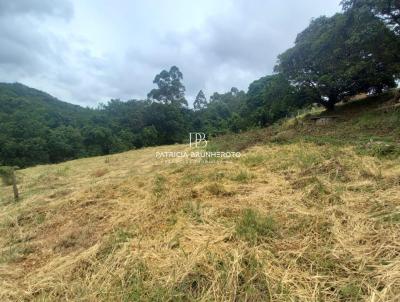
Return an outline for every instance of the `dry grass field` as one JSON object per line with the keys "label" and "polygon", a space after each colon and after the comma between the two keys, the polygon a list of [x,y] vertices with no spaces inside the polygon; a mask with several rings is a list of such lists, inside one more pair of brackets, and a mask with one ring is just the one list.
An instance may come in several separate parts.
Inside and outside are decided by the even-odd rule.
{"label": "dry grass field", "polygon": [[155,157],[156,152],[189,150],[186,144],[142,149],[114,155],[76,160],[55,165],[44,165],[18,171],[21,200],[16,203],[12,200],[12,188],[0,186],[0,301],[377,301],[400,301],[400,161],[399,156],[400,110],[393,102],[373,102],[360,111],[359,101],[345,105],[337,111],[341,118],[329,125],[318,127],[305,116],[289,120],[270,128],[237,135],[218,140],[210,148],[236,148],[241,150],[242,157],[231,162],[218,161],[212,164],[198,163],[164,163]]}

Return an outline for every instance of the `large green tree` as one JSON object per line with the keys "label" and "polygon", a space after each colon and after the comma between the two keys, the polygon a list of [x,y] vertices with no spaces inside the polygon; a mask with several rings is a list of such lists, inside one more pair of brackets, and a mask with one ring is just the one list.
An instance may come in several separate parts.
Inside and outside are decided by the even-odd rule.
{"label": "large green tree", "polygon": [[400,73],[400,45],[399,40],[393,32],[389,30],[381,20],[367,11],[337,14],[332,17],[321,17],[312,21],[308,28],[297,36],[294,46],[279,56],[279,60],[275,70],[282,73],[290,80],[292,84],[306,90],[312,91],[317,96],[315,100],[330,110],[334,109],[335,104],[347,97],[362,92],[373,91],[377,92],[386,87],[393,87]]}
{"label": "large green tree", "polygon": [[251,83],[248,90],[247,95],[246,105],[242,113],[247,117],[247,121],[252,125],[265,126],[274,122],[277,120],[290,114],[297,109],[304,106],[309,101],[310,97],[309,95],[305,95],[299,88],[292,85],[290,83],[282,74],[276,74],[263,77]]}
{"label": "large green tree", "polygon": [[205,95],[203,91],[201,90],[200,90],[196,97],[196,98],[193,104],[194,110],[199,110],[203,109],[207,107],[207,100]]}
{"label": "large green tree", "polygon": [[211,135],[221,134],[231,130],[236,131],[238,130],[237,123],[238,125],[238,115],[234,115],[234,113],[238,113],[246,98],[246,93],[232,86],[231,90],[225,93],[218,93],[216,92],[212,94],[206,109],[196,112],[197,117],[193,120],[195,124],[195,129],[198,130],[200,124],[202,126],[201,130]]}
{"label": "large green tree", "polygon": [[171,104],[181,106],[187,106],[188,104],[185,98],[185,88],[183,84],[182,85],[183,75],[177,66],[172,66],[169,71],[165,70],[161,71],[161,73],[156,76],[153,82],[159,87],[152,90],[148,94],[148,98],[153,101],[165,104]]}
{"label": "large green tree", "polygon": [[[187,136],[190,131],[188,125],[186,117],[188,109],[182,108],[176,106],[156,103],[152,103],[146,111],[144,115],[144,120],[147,127],[154,127],[155,131],[152,130],[151,135],[153,140],[153,133],[157,132],[157,140],[159,140],[153,144],[161,145],[166,144],[172,144],[178,142],[182,142]],[[150,133],[148,132],[144,132],[143,135]]]}
{"label": "large green tree", "polygon": [[389,27],[389,28],[393,29],[396,34],[400,35],[400,0],[343,0],[342,3],[344,10],[361,10],[366,9],[373,13],[376,16],[382,19]]}

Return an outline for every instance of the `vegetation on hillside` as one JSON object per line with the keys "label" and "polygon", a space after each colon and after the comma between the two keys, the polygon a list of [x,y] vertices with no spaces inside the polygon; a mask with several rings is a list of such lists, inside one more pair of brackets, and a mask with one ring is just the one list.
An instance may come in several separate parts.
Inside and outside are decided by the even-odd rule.
{"label": "vegetation on hillside", "polygon": [[343,4],[344,11],[331,17],[321,17],[313,20],[309,26],[296,37],[295,46],[279,56],[275,74],[265,76],[251,83],[247,92],[233,88],[225,93],[213,93],[208,100],[201,89],[197,95],[193,109],[188,109],[182,72],[175,66],[156,75],[153,82],[157,86],[149,92],[146,100],[112,100],[96,109],[83,108],[62,102],[44,93],[19,84],[0,84],[0,165],[25,167],[43,163],[55,163],[76,158],[109,154],[142,147],[178,143],[185,141],[189,132],[200,131],[211,137],[231,132],[236,133],[255,128],[269,126],[278,120],[297,113],[317,102],[332,111],[336,104],[360,93],[376,94],[394,87],[400,76],[400,63],[399,8],[398,1],[364,0],[345,0]]}
{"label": "vegetation on hillside", "polygon": [[400,35],[400,2],[397,0],[343,0],[342,4],[345,10],[366,10],[383,20],[388,27],[393,30],[396,34]]}
{"label": "vegetation on hillside", "polygon": [[[0,84],[0,289],[0,301],[333,301],[399,301],[400,292],[400,94],[396,87],[400,77],[400,49],[399,0],[343,0],[343,13],[316,18],[297,36],[294,46],[280,55],[273,75],[264,76],[250,84],[247,92],[234,88],[224,93],[214,92],[208,99],[201,89],[197,95],[192,109],[188,108],[182,72],[175,66],[156,75],[153,82],[156,86],[147,95],[147,99],[122,101],[114,99],[96,108],[85,108],[60,101],[45,93],[19,84]],[[184,142],[194,130],[208,134],[208,151],[241,151],[242,157],[216,160],[211,164],[191,162],[178,158],[172,163],[156,158],[156,152],[181,152],[193,150]]]}
{"label": "vegetation on hillside", "polygon": [[338,119],[328,125],[318,126],[311,118],[320,116],[322,112],[308,112],[270,127],[211,139],[210,148],[225,148],[241,150],[243,156],[230,162],[219,161],[211,165],[180,162],[164,164],[155,159],[155,152],[183,151],[188,145],[175,145],[137,150],[113,155],[76,160],[54,165],[44,165],[17,171],[22,200],[15,204],[10,188],[1,186],[0,239],[0,301],[322,301],[396,301],[400,293],[400,260],[399,256],[400,212],[400,129],[400,105],[392,95],[384,95],[350,102],[337,108]]}
{"label": "vegetation on hillside", "polygon": [[309,27],[297,36],[294,47],[279,56],[279,63],[275,69],[284,74],[300,88],[309,91],[313,91],[316,96],[315,101],[323,105],[329,110],[333,110],[336,103],[362,92],[381,92],[385,89],[396,87],[395,81],[400,75],[400,39],[378,18],[367,12],[356,12],[352,10],[343,14],[337,14],[331,17],[321,17],[312,21]]}

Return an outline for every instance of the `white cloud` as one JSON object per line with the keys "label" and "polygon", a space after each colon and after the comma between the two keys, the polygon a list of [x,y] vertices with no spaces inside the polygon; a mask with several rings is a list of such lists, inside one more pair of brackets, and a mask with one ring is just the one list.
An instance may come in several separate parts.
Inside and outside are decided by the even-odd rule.
{"label": "white cloud", "polygon": [[228,0],[220,1],[208,0],[200,1],[170,0],[166,1],[90,0],[83,1],[53,0],[0,1],[0,81],[19,81],[50,93],[63,100],[84,105],[94,105],[112,98],[144,98],[153,87],[152,81],[156,73],[173,65],[177,65],[183,73],[189,99],[194,97],[201,88],[209,95],[216,91],[227,91],[233,86],[246,90],[250,82],[272,71],[277,55],[292,45],[297,33],[304,29],[312,18],[324,14],[331,14],[339,10],[338,0],[327,1],[309,0],[302,1]]}

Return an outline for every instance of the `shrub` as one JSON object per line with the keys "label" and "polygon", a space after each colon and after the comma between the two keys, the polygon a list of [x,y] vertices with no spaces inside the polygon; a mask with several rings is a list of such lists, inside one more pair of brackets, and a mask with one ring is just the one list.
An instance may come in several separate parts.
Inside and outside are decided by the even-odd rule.
{"label": "shrub", "polygon": [[13,184],[13,180],[14,168],[12,167],[7,166],[3,166],[1,167],[0,168],[0,176],[3,182],[6,186],[12,185]]}

